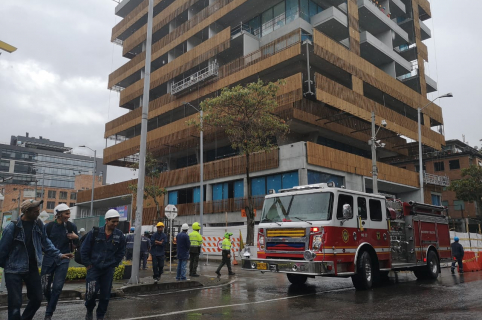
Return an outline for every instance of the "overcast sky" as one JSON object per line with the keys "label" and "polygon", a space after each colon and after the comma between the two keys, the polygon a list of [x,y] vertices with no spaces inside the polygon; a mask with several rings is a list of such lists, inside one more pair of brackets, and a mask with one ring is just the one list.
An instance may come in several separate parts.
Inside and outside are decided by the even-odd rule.
{"label": "overcast sky", "polygon": [[[0,143],[9,142],[11,135],[23,135],[27,132],[36,137],[40,136],[65,143],[69,147],[86,145],[96,150],[101,155],[106,142],[103,138],[105,123],[125,113],[124,109],[118,107],[118,93],[107,91],[108,75],[128,60],[122,58],[121,47],[110,42],[112,27],[121,19],[113,14],[117,2],[110,0],[40,0],[0,0],[0,39],[19,48],[12,55],[4,52],[0,55]],[[424,22],[431,28],[433,37],[425,42],[429,48],[428,75],[438,82],[439,91],[429,96],[434,97],[451,91],[455,98],[439,100],[444,112],[446,139],[462,139],[463,133],[472,146],[481,146],[482,132],[480,126],[482,110],[478,103],[482,100],[482,79],[480,75],[482,68],[482,46],[478,43],[480,15],[482,11],[482,1],[457,0],[457,7],[471,10],[454,10],[454,1],[431,1],[433,18]],[[108,169],[108,182],[118,182],[134,176],[128,171]],[[75,149],[76,153],[91,155],[89,150]],[[459,5],[465,2],[466,6]]]}

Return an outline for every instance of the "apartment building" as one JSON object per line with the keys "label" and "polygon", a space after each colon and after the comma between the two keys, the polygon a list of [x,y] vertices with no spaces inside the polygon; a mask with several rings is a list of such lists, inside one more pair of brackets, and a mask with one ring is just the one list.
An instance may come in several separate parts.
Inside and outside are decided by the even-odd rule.
{"label": "apartment building", "polygon": [[[331,181],[351,189],[369,192],[373,189],[370,145],[371,113],[375,111],[377,127],[385,119],[388,126],[380,128],[377,138],[386,145],[377,149],[379,191],[408,200],[419,200],[418,173],[389,164],[390,159],[411,156],[411,142],[418,139],[417,108],[428,103],[427,94],[437,90],[437,83],[425,74],[425,63],[428,59],[427,46],[422,42],[432,36],[424,21],[431,18],[430,3],[426,0],[284,0],[154,0],[154,10],[147,148],[158,160],[162,173],[158,183],[169,190],[162,203],[177,205],[181,221],[193,222],[203,202],[206,224],[213,225],[224,223],[244,223],[240,211],[246,202],[247,182],[244,176],[244,159],[233,149],[221,128],[211,128],[204,130],[204,150],[199,150],[199,134],[187,121],[198,117],[196,109],[205,98],[216,96],[223,87],[244,84],[260,79],[267,81],[286,80],[278,92],[276,113],[290,124],[290,135],[276,138],[278,148],[269,152],[255,154],[251,165],[252,191],[259,209],[268,190],[287,188],[298,185]],[[104,164],[126,166],[138,161],[144,74],[148,0],[124,0],[116,7],[116,14],[123,18],[112,30],[112,42],[123,46],[123,54],[129,61],[109,75],[108,89],[120,91],[120,107],[128,111],[125,115],[106,123],[104,138],[114,142],[104,150]],[[445,144],[442,109],[433,103],[424,110],[422,122],[422,142],[426,148],[440,151]],[[97,188],[94,207],[101,208],[132,203],[127,187],[136,181],[125,182]],[[200,151],[204,156],[204,199],[200,199],[199,172]],[[144,209],[144,224],[151,224],[155,218],[155,208],[149,202]],[[79,192],[80,207],[88,207],[89,193]]]}
{"label": "apartment building", "polygon": [[[0,192],[6,197],[0,207],[3,212],[18,211],[18,206],[23,200],[35,198],[44,200],[43,210],[52,213],[54,208],[61,203],[65,203],[70,206],[74,206],[77,201],[77,192],[83,190],[92,190],[92,177],[94,170],[93,157],[78,155],[70,153],[72,148],[66,147],[64,143],[52,141],[43,137],[35,138],[26,133],[26,136],[12,136],[9,144],[0,144]],[[95,186],[98,187],[104,185],[106,180],[106,166],[102,163],[102,159],[97,158]]]}

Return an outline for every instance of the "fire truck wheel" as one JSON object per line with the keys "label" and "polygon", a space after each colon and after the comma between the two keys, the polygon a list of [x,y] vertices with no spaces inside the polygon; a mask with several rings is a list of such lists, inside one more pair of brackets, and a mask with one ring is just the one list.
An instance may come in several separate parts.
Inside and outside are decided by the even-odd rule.
{"label": "fire truck wheel", "polygon": [[357,290],[367,290],[371,288],[373,283],[373,276],[372,263],[370,255],[367,251],[362,252],[357,261],[357,274],[352,276],[352,280],[353,284]]}
{"label": "fire truck wheel", "polygon": [[287,276],[288,279],[290,283],[291,283],[294,285],[303,285],[307,281],[307,277],[306,275],[298,274],[292,274],[288,273]]}
{"label": "fire truck wheel", "polygon": [[437,279],[440,270],[439,269],[439,263],[437,255],[434,251],[433,252],[432,250],[428,252],[427,263],[427,278],[432,279]]}

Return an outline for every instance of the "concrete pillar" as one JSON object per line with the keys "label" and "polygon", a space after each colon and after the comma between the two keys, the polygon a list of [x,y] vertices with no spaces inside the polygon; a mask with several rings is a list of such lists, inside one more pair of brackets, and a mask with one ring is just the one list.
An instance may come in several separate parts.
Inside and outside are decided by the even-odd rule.
{"label": "concrete pillar", "polygon": [[308,185],[308,175],[307,171],[309,171],[305,168],[300,168],[302,169],[298,169],[299,183],[300,186],[304,185]]}
{"label": "concrete pillar", "polygon": [[202,40],[196,37],[191,37],[191,38],[187,40],[187,51],[189,51],[193,49],[197,46],[202,43]]}
{"label": "concrete pillar", "polygon": [[390,63],[380,66],[381,71],[382,70],[391,76],[395,78],[396,78],[396,69],[395,62],[390,62]]}
{"label": "concrete pillar", "polygon": [[393,38],[394,32],[391,30],[389,30],[375,35],[375,37],[391,49],[393,48]]}
{"label": "concrete pillar", "polygon": [[213,197],[212,184],[206,184],[206,202],[208,201],[212,201]]}

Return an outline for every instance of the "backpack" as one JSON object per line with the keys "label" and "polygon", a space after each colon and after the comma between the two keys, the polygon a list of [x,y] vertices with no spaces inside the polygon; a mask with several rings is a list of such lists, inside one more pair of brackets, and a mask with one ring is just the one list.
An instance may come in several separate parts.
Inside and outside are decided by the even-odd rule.
{"label": "backpack", "polygon": [[[80,242],[79,248],[77,248],[74,254],[74,260],[79,264],[84,265],[84,263],[82,261],[80,249],[88,234],[89,233],[86,234],[80,238],[79,242]],[[96,237],[98,236],[100,227],[93,227],[92,231],[91,231],[93,234],[91,241],[91,245],[93,245]]]}

